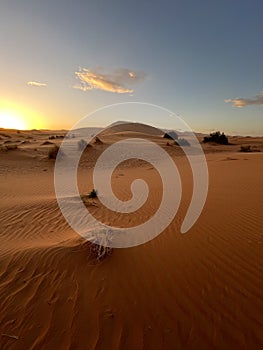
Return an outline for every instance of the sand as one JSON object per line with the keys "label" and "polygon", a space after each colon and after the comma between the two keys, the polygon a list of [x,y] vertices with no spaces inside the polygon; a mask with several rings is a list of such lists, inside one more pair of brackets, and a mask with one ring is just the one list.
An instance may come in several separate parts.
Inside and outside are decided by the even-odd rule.
{"label": "sand", "polygon": [[[243,153],[238,152],[240,145],[253,145],[255,150],[263,150],[263,138],[232,137],[230,146],[203,144],[208,164],[210,181],[208,197],[200,218],[186,235],[179,234],[179,229],[189,205],[192,191],[192,180],[188,162],[176,145],[168,146],[161,136],[141,127],[137,130],[122,131],[120,126],[100,136],[102,144],[93,144],[83,155],[79,171],[79,187],[81,193],[88,193],[92,188],[92,169],[97,157],[109,144],[126,137],[147,137],[161,145],[173,156],[182,175],[183,187],[183,197],[177,216],[165,231],[153,240],[143,245],[126,249],[114,249],[110,255],[98,262],[90,253],[90,246],[67,224],[58,207],[54,191],[54,161],[48,159],[47,155],[51,145],[45,142],[60,144],[61,138],[49,139],[51,135],[63,136],[66,132],[34,131],[20,132],[1,130],[0,146],[18,144],[18,149],[0,150],[0,240],[0,349],[13,349],[26,350],[35,349],[56,350],[77,349],[83,350],[118,349],[144,350],[167,349],[263,349],[263,302],[262,298],[263,282],[262,256],[263,252],[263,186],[262,182],[263,166],[263,152]],[[133,159],[117,168],[113,175],[112,184],[117,196],[124,200],[130,198],[129,184],[137,177],[143,177],[149,185],[150,196],[137,215],[117,214],[107,209],[97,200],[88,208],[96,218],[108,224],[123,227],[135,226],[152,215],[160,203],[161,183],[157,173],[150,164]]]}

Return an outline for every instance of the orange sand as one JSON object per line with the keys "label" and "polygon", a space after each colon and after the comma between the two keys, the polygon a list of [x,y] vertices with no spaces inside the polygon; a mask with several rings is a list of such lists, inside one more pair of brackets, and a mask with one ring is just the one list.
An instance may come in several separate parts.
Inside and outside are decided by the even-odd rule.
{"label": "orange sand", "polygon": [[[148,136],[161,144],[175,158],[183,178],[183,199],[177,215],[171,225],[155,239],[138,247],[126,249],[114,249],[110,256],[98,263],[89,254],[88,246],[68,225],[59,210],[54,193],[53,176],[54,161],[47,160],[47,153],[50,145],[42,145],[52,132],[22,132],[18,134],[3,129],[2,133],[10,135],[8,139],[19,145],[19,149],[0,153],[0,207],[0,349],[91,350],[118,349],[122,350],[191,349],[262,349],[263,345],[263,269],[262,265],[263,249],[263,182],[263,153],[253,153],[249,154],[237,152],[241,144],[251,144],[262,150],[263,138],[231,138],[232,146],[205,145],[210,179],[208,198],[203,212],[198,221],[186,235],[179,234],[179,228],[190,202],[192,186],[188,163],[175,146],[166,146],[166,142],[157,135]],[[97,218],[109,224],[121,226],[132,226],[152,215],[160,200],[161,186],[156,173],[148,163],[134,162],[121,165],[113,175],[113,187],[120,200],[129,198],[129,184],[135,177],[144,177],[152,191],[147,202],[136,217],[111,213],[100,204],[88,208]],[[105,145],[95,145],[88,151],[91,164],[104,146],[128,135],[115,129],[101,137]],[[79,172],[79,188],[86,192],[92,189],[92,184],[86,185],[81,180],[85,174],[91,175],[92,169],[86,170],[82,165]],[[0,144],[4,144],[8,137],[1,135]],[[140,137],[147,134],[147,130],[139,129]],[[128,136],[136,137],[136,131],[130,131]]]}

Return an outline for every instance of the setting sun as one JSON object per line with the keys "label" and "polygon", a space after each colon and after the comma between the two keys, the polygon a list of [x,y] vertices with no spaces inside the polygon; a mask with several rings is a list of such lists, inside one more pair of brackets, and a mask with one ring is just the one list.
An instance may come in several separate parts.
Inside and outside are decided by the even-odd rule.
{"label": "setting sun", "polygon": [[0,111],[0,126],[1,128],[12,129],[17,129],[22,130],[26,129],[26,124],[22,119],[21,117],[17,116],[10,112]]}
{"label": "setting sun", "polygon": [[16,103],[12,101],[4,100],[6,101],[0,100],[0,128],[13,129],[23,130],[30,129],[34,129],[32,128],[39,129],[44,126],[42,122],[43,119],[41,115],[32,109],[22,105]]}

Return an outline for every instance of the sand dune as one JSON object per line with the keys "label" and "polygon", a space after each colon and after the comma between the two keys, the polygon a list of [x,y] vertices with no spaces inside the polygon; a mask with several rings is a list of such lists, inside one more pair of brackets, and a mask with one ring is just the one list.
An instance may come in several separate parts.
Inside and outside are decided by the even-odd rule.
{"label": "sand dune", "polygon": [[[202,214],[197,222],[186,235],[179,234],[179,229],[190,202],[192,190],[192,179],[189,165],[186,158],[166,145],[166,140],[156,133],[151,134],[152,139],[160,144],[173,155],[181,175],[183,184],[183,197],[177,216],[165,231],[155,239],[143,245],[126,249],[114,249],[111,255],[98,263],[90,253],[90,245],[70,228],[60,212],[55,197],[53,179],[54,161],[47,159],[48,146],[41,146],[50,136],[64,133],[38,132],[26,132],[0,131],[4,140],[30,140],[30,144],[19,144],[19,149],[0,153],[0,192],[1,196],[0,227],[0,349],[64,349],[96,350],[113,349],[261,349],[263,344],[262,294],[263,286],[263,269],[261,264],[263,248],[263,188],[262,184],[263,162],[263,153],[238,153],[239,145],[249,143],[261,150],[263,139],[233,138],[232,146],[205,145],[210,179],[208,198]],[[113,175],[112,184],[117,197],[124,200],[131,198],[130,184],[136,177],[143,177],[149,185],[150,193],[148,200],[135,216],[113,213],[97,200],[97,206],[87,207],[102,222],[120,227],[134,226],[147,219],[154,213],[160,202],[161,183],[155,170],[147,163],[134,160],[118,167]],[[98,156],[111,143],[126,137],[148,135],[153,130],[142,128],[125,132],[118,125],[106,133],[100,135],[104,145],[93,145],[83,157],[79,172],[79,186],[81,194],[92,190],[92,167]],[[59,145],[62,140],[56,139],[51,141]]]}

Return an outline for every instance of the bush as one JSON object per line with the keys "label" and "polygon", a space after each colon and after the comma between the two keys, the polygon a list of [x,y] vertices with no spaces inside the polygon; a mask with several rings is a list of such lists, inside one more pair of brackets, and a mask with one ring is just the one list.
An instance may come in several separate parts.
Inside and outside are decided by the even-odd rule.
{"label": "bush", "polygon": [[90,255],[98,261],[100,261],[112,254],[113,248],[110,247],[113,238],[113,234],[112,230],[108,229],[104,229],[101,231],[97,231],[92,232],[90,242],[91,242],[90,249]]}
{"label": "bush", "polygon": [[88,145],[86,141],[83,139],[81,139],[78,143],[78,150],[81,151],[85,150]]}
{"label": "bush", "polygon": [[203,141],[204,143],[211,142],[215,142],[215,143],[227,145],[228,144],[228,140],[227,136],[219,131],[216,132],[212,133],[211,133],[209,137],[208,136],[204,137]]}
{"label": "bush", "polygon": [[95,139],[94,143],[100,145],[104,144],[103,143],[100,138],[96,136]]}
{"label": "bush", "polygon": [[189,141],[183,138],[179,138],[178,141],[179,145],[182,146],[190,146],[190,145]]}
{"label": "bush", "polygon": [[108,256],[112,253],[112,248],[110,247],[106,247],[100,244],[94,243],[92,242],[90,246],[90,255],[98,261],[100,261],[107,257]]}
{"label": "bush", "polygon": [[64,155],[62,151],[60,151],[60,148],[56,145],[50,149],[48,154],[48,158],[51,159],[58,159],[58,160],[62,159],[63,155]]}
{"label": "bush", "polygon": [[88,198],[97,198],[97,190],[93,189],[88,195]]}
{"label": "bush", "polygon": [[252,152],[251,147],[250,145],[245,145],[247,146],[240,146],[240,152],[244,152],[249,153],[247,152]]}
{"label": "bush", "polygon": [[7,145],[2,145],[0,148],[1,151],[7,151],[14,150],[18,149],[18,146],[16,144],[12,145],[9,145],[5,144]]}
{"label": "bush", "polygon": [[8,145],[4,146],[8,149],[6,150],[14,150],[18,149],[18,146],[15,144],[11,145]]}
{"label": "bush", "polygon": [[163,136],[163,138],[173,140],[177,140],[178,138],[178,136],[176,132],[174,131],[170,131],[172,132],[165,133]]}
{"label": "bush", "polygon": [[62,135],[51,135],[53,136],[49,136],[50,141],[51,140],[58,139],[62,139],[65,137]]}
{"label": "bush", "polygon": [[84,194],[80,196],[84,204],[88,204],[92,203],[93,205],[93,202],[90,202],[89,199],[93,199],[98,197],[97,194],[98,194],[97,190],[93,189],[88,195],[84,195]]}

